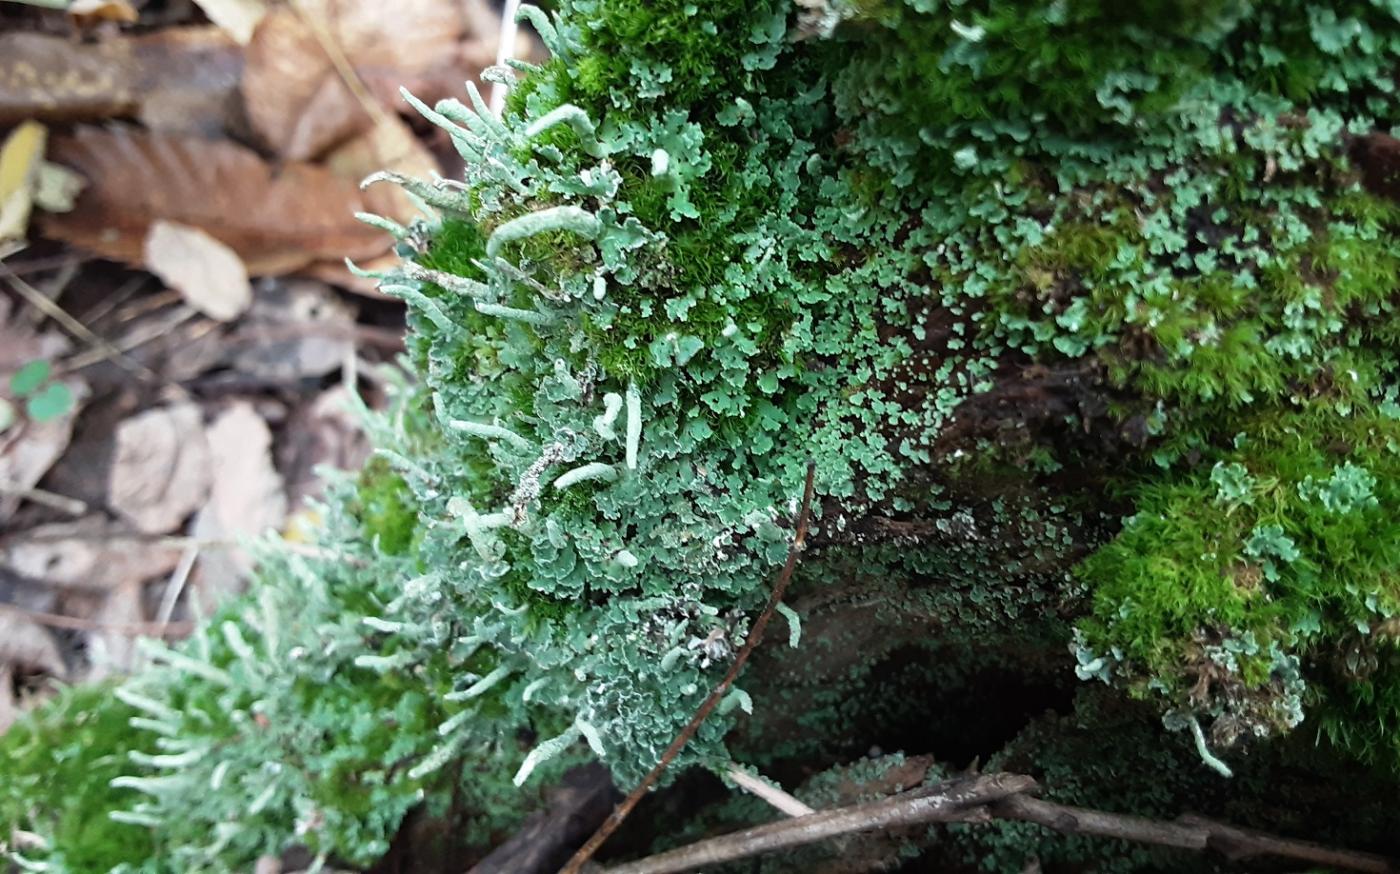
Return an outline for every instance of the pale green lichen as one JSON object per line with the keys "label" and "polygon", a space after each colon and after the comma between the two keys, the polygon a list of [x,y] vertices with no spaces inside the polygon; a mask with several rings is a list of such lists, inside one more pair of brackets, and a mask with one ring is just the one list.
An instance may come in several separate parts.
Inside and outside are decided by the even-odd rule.
{"label": "pale green lichen", "polygon": [[[1395,294],[1400,209],[1360,184],[1354,144],[1400,107],[1389,74],[1400,55],[1400,24],[1387,4],[1158,0],[1130,8],[1095,2],[861,2],[563,0],[556,15],[523,9],[555,56],[537,69],[526,64],[499,119],[471,86],[466,101],[407,102],[446,134],[467,163],[462,180],[369,177],[401,186],[430,211],[411,228],[363,216],[398,239],[408,261],[381,279],[408,306],[416,386],[370,428],[381,453],[359,483],[342,483],[326,511],[325,560],[270,555],[254,590],[122,693],[143,714],[125,785],[144,795],[120,817],[160,825],[162,863],[186,870],[234,870],[296,842],[361,864],[381,853],[407,809],[468,793],[483,833],[527,804],[512,789],[593,750],[625,785],[650,767],[734,656],[784,557],[807,460],[817,463],[817,530],[797,588],[876,602],[870,628],[827,628],[807,613],[802,646],[826,656],[848,643],[860,657],[812,658],[751,697],[751,724],[779,735],[754,756],[829,754],[866,718],[893,717],[919,699],[876,695],[876,670],[899,645],[909,660],[890,669],[971,684],[975,653],[1036,677],[1074,672],[1150,702],[1182,730],[1198,730],[1204,760],[1312,725],[1348,755],[1400,767],[1399,577]],[[728,760],[725,738],[747,701],[736,693],[672,768]],[[803,731],[781,729],[802,708]]]}

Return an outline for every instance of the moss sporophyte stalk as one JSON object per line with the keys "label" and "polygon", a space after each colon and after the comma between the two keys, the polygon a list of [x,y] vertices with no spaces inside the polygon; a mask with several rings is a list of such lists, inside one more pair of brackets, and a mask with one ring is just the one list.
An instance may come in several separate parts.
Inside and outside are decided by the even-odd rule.
{"label": "moss sporophyte stalk", "polygon": [[[501,834],[569,764],[597,756],[626,787],[650,768],[740,647],[784,557],[807,458],[818,460],[816,530],[797,583],[792,640],[808,669],[833,668],[823,686],[770,672],[707,722],[672,770],[729,761],[739,731],[770,731],[767,755],[836,748],[875,666],[898,645],[936,654],[948,684],[969,681],[975,664],[1012,664],[1093,684],[1094,715],[1132,706],[1166,725],[1197,779],[1240,768],[1299,736],[1391,779],[1400,774],[1400,245],[1395,183],[1376,168],[1398,159],[1400,6],[1393,2],[1010,0],[561,0],[553,14],[523,7],[551,59],[491,71],[513,85],[503,116],[492,115],[477,90],[431,105],[403,96],[466,160],[463,179],[418,180],[381,172],[365,184],[403,186],[424,208],[412,227],[364,216],[397,239],[403,263],[378,278],[409,309],[408,367],[389,410],[365,415],[379,454],[362,473],[332,483],[316,558],[269,548],[251,590],[176,648],[149,647],[154,667],[128,680],[94,719],[124,707],[109,804],[131,835],[106,842],[102,862],[78,861],[71,810],[46,818],[3,795],[0,815],[47,842],[15,853],[39,870],[222,871],[296,843],[351,865],[378,859],[410,808],[470,810],[471,840]],[[823,623],[821,610],[855,609],[878,599],[883,636]],[[67,714],[68,696],[33,722]]]}

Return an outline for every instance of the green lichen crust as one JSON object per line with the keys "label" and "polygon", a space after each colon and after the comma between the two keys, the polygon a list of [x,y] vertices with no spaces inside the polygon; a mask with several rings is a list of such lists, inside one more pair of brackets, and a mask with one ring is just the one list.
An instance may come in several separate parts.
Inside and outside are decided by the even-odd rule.
{"label": "green lichen crust", "polygon": [[[418,312],[417,354],[441,425],[456,432],[463,459],[489,451],[495,470],[455,477],[435,466],[413,488],[460,496],[447,511],[472,543],[480,587],[530,615],[549,615],[574,675],[560,684],[625,781],[650,762],[705,687],[706,649],[732,650],[777,558],[803,458],[818,459],[823,534],[833,543],[870,516],[952,521],[969,511],[947,499],[946,481],[1004,450],[1046,475],[1093,461],[1060,421],[1020,446],[968,439],[949,445],[967,411],[1014,375],[1074,368],[1100,410],[1070,406],[1069,425],[1117,429],[1126,502],[1148,512],[1173,491],[1157,531],[1143,513],[1083,571],[1095,603],[1079,639],[1080,668],[1160,699],[1171,723],[1201,733],[1201,757],[1227,771],[1211,749],[1295,729],[1315,701],[1320,725],[1358,754],[1397,761],[1391,549],[1380,531],[1394,389],[1395,206],[1366,188],[1349,153],[1396,109],[1388,74],[1400,37],[1394,9],[1375,2],[1313,8],[1290,3],[1016,4],[909,2],[864,4],[570,3],[542,30],[555,59],[523,78],[502,121],[449,101],[423,113],[447,129],[469,163],[465,186],[408,184],[443,214],[401,275],[386,279]],[[1253,440],[1263,451],[1290,432],[1295,442],[1342,443],[1332,459],[1287,460],[1290,500],[1242,513],[1195,484]],[[1285,569],[1305,528],[1317,571],[1297,582]],[[1327,508],[1307,496],[1362,490],[1371,503]],[[1235,567],[1263,570],[1254,594],[1237,585]],[[1352,512],[1349,542],[1326,520]],[[718,722],[691,755],[717,751]],[[1350,658],[1365,677],[1332,670]],[[432,280],[423,267],[469,280]]]}
{"label": "green lichen crust", "polygon": [[[373,425],[377,461],[334,494],[315,554],[269,558],[254,592],[125,688],[145,739],[120,785],[142,794],[124,816],[154,826],[181,870],[223,870],[292,843],[360,863],[380,853],[406,809],[468,792],[481,831],[507,824],[528,798],[510,789],[591,750],[627,785],[648,770],[733,657],[784,556],[806,460],[817,461],[818,524],[795,596],[802,604],[838,588],[852,601],[892,594],[903,644],[925,651],[1002,650],[1032,616],[1031,643],[1155,707],[1203,761],[1226,771],[1240,741],[1314,730],[1349,755],[1400,768],[1395,562],[1397,221],[1393,124],[1400,7],[1384,2],[918,0],[563,0],[556,15],[524,10],[553,53],[541,68],[520,63],[504,117],[490,115],[478,93],[417,108],[466,158],[463,180],[416,180],[380,173],[366,184],[400,184],[426,208],[412,228],[365,217],[398,238],[403,264],[380,279],[409,305],[414,388]],[[809,703],[817,717],[774,739],[772,750],[827,750],[853,724],[838,681],[804,704],[822,677],[775,671],[772,689],[747,676],[673,768],[728,759],[724,736],[749,708],[767,726]],[[878,655],[855,653],[830,665],[858,687]]]}

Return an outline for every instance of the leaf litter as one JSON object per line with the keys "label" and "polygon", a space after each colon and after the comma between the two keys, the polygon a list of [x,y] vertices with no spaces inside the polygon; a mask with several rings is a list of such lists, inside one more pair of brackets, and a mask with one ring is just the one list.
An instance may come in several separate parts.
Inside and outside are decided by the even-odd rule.
{"label": "leaf litter", "polygon": [[[353,470],[367,458],[368,444],[347,400],[351,388],[375,405],[379,383],[341,384],[346,373],[366,375],[401,351],[402,309],[342,266],[346,256],[368,266],[392,257],[390,238],[353,218],[364,210],[409,223],[417,216],[415,205],[387,185],[360,192],[358,181],[382,168],[424,177],[456,171],[451,146],[425,126],[417,133],[397,92],[402,83],[429,102],[462,93],[462,83],[495,61],[499,17],[486,0],[292,0],[202,0],[170,7],[95,0],[78,9],[86,19],[66,21],[62,11],[0,35],[0,124],[13,129],[0,166],[0,288],[26,282],[23,301],[0,294],[0,731],[51,680],[79,681],[133,668],[135,631],[183,628],[194,610],[210,610],[244,585],[251,562],[244,545],[264,535],[296,537],[321,486],[313,471],[322,464]],[[531,38],[522,36],[517,56],[539,56]]]}

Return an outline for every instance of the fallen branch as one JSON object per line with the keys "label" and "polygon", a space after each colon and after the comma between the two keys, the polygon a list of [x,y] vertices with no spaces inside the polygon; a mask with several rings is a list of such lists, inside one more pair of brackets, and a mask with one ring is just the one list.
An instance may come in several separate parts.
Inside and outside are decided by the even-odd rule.
{"label": "fallen branch", "polygon": [[1400,863],[1375,854],[1330,848],[1317,844],[1235,827],[1192,816],[1183,816],[1174,821],[1164,821],[1062,805],[1017,794],[991,806],[992,817],[1033,822],[1063,833],[1116,838],[1133,842],[1167,846],[1197,851],[1215,850],[1233,861],[1270,856],[1323,865],[1339,869],[1367,872],[1400,872]]}
{"label": "fallen branch", "polygon": [[940,783],[876,801],[783,820],[713,838],[607,869],[605,874],[670,874],[800,846],[853,833],[940,822],[988,823],[997,820],[1016,820],[1034,823],[1065,834],[1101,837],[1199,852],[1214,851],[1233,861],[1267,856],[1325,866],[1334,869],[1384,874],[1400,871],[1400,862],[1376,854],[1335,848],[1222,824],[1190,815],[1167,821],[1069,806],[1030,797],[1037,787],[1032,777],[1005,773]]}
{"label": "fallen branch", "polygon": [[792,817],[811,815],[816,812],[813,808],[776,786],[741,769],[737,764],[732,763],[725,769],[725,775],[738,786],[787,816]]}
{"label": "fallen branch", "polygon": [[796,522],[794,537],[786,560],[767,603],[755,622],[753,628],[724,677],[709,694],[686,725],[663,753],[659,761],[615,809],[592,836],[560,870],[560,874],[576,874],[613,832],[617,829],[697,731],[732,686],[752,652],[760,642],[776,608],[784,596],[805,543],[814,491],[815,462],[810,462],[807,469],[802,501]]}
{"label": "fallen branch", "polygon": [[699,842],[637,861],[609,868],[606,874],[669,874],[805,845],[835,837],[865,831],[936,822],[961,822],[987,820],[986,804],[1035,788],[1031,777],[1011,774],[993,774],[934,784],[889,798],[782,820]]}

